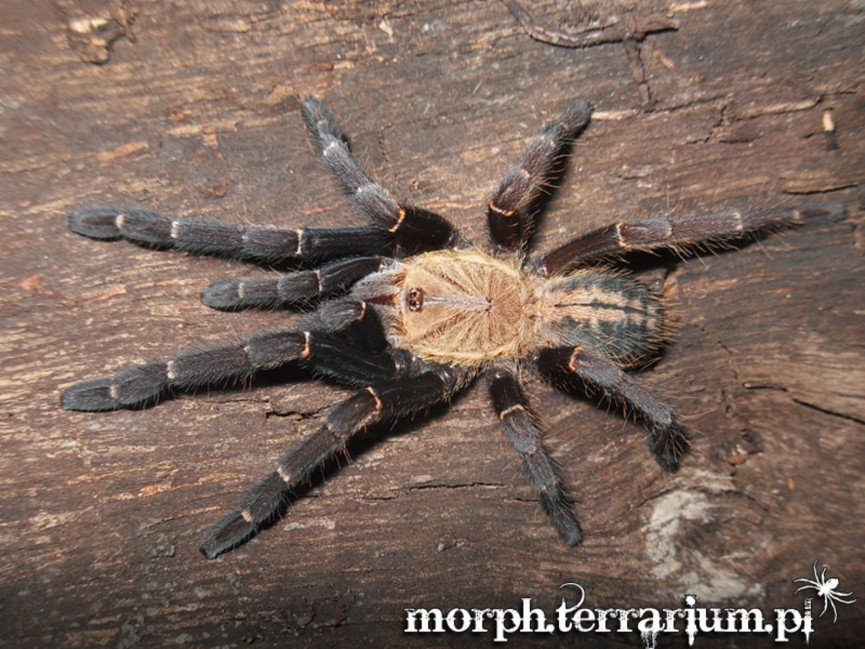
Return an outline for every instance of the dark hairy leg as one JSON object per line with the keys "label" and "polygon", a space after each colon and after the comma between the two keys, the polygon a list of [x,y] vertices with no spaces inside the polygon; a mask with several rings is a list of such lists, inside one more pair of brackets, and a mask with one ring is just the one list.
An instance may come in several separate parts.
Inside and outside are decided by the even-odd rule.
{"label": "dark hairy leg", "polygon": [[506,174],[488,204],[488,225],[493,245],[500,250],[517,250],[524,247],[530,234],[535,204],[540,195],[548,189],[548,184],[565,146],[585,128],[589,121],[592,111],[590,104],[583,100],[578,100],[565,109],[557,119],[549,123],[541,133],[533,139],[519,160]]}
{"label": "dark hairy leg", "polygon": [[326,297],[346,290],[355,282],[367,275],[381,270],[388,262],[388,258],[379,256],[347,258],[327,263],[316,269],[289,273],[274,277],[246,278],[230,278],[219,280],[206,287],[202,295],[202,302],[213,309],[233,310],[252,308],[280,308],[315,298]]}
{"label": "dark hairy leg", "polygon": [[534,264],[538,273],[546,277],[565,271],[576,265],[590,263],[606,257],[624,253],[632,250],[645,251],[661,248],[687,247],[702,242],[737,238],[762,229],[800,224],[810,218],[835,218],[844,211],[843,205],[837,202],[805,204],[789,208],[773,208],[751,211],[732,210],[671,218],[666,216],[641,217],[627,223],[618,223],[600,228],[579,237],[540,257]]}
{"label": "dark hairy leg", "polygon": [[586,347],[548,349],[541,351],[536,360],[537,366],[542,374],[549,377],[562,374],[576,376],[591,388],[599,389],[607,396],[617,402],[621,403],[645,425],[649,433],[648,446],[658,463],[667,471],[676,471],[681,456],[688,450],[688,441],[685,433],[678,422],[673,407],[662,397],[620,369],[615,363]]}
{"label": "dark hairy leg", "polygon": [[270,262],[292,259],[313,260],[388,251],[392,244],[388,234],[375,227],[311,228],[294,229],[252,225],[247,226],[200,218],[170,218],[148,209],[138,207],[126,209],[111,207],[98,207],[81,210],[70,215],[69,227],[72,231],[89,238],[104,240],[125,239],[138,244],[158,248],[172,248],[198,254],[208,254]]}
{"label": "dark hairy leg", "polygon": [[404,416],[448,399],[458,386],[459,378],[452,369],[441,368],[414,376],[372,384],[360,390],[334,408],[319,429],[279,461],[276,469],[249,491],[243,500],[240,508],[217,521],[203,537],[199,548],[210,559],[245,542],[261,529],[274,521],[282,512],[295,489],[309,480],[314,470],[345,449],[349,440],[365,428],[380,421]]}
{"label": "dark hairy leg", "polygon": [[375,224],[392,235],[397,246],[401,251],[416,252],[450,247],[458,242],[458,233],[448,221],[431,211],[399,203],[393,197],[388,190],[377,183],[366,173],[352,152],[348,138],[326,106],[317,98],[309,97],[303,102],[301,112],[315,146],[332,173],[359,210]]}
{"label": "dark hairy leg", "polygon": [[[241,342],[192,352],[183,353],[167,361],[158,361],[130,367],[111,377],[93,379],[76,384],[65,390],[61,397],[61,404],[66,410],[85,411],[101,411],[146,405],[157,400],[171,388],[188,389],[203,385],[209,385],[250,376],[257,370],[271,369],[293,361],[302,361],[314,354],[320,338],[324,338],[323,344],[328,344],[327,332],[343,330],[364,317],[366,306],[363,302],[340,300],[323,305],[328,316],[321,319],[329,323],[329,327],[305,328],[258,333]],[[380,364],[386,369],[394,360],[385,354],[365,360],[369,365]]]}
{"label": "dark hairy leg", "polygon": [[489,373],[489,388],[494,408],[506,436],[522,459],[530,481],[553,525],[568,546],[577,546],[582,540],[582,532],[554,463],[544,447],[538,422],[530,410],[528,400],[521,386],[513,374],[505,370],[497,369]]}

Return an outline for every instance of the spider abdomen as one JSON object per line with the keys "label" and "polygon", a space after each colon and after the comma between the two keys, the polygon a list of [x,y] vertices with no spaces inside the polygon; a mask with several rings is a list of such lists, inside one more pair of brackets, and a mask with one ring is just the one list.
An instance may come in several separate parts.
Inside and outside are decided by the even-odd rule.
{"label": "spider abdomen", "polygon": [[657,350],[664,338],[665,329],[663,308],[659,299],[643,284],[630,276],[601,269],[582,269],[565,276],[553,278],[546,283],[539,302],[540,314],[538,328],[539,346],[556,347],[569,347],[587,345],[622,364],[627,364],[644,358]]}

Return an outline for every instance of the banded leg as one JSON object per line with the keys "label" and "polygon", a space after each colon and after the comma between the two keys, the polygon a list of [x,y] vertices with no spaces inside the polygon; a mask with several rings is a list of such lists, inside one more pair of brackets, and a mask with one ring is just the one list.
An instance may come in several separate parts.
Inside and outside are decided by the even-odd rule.
{"label": "banded leg", "polygon": [[688,450],[688,441],[685,433],[677,421],[674,409],[665,399],[620,369],[615,363],[585,347],[544,349],[537,358],[538,369],[546,376],[552,376],[562,372],[576,376],[589,386],[602,390],[605,395],[623,404],[641,420],[648,429],[649,435],[647,442],[650,450],[657,461],[666,471],[677,471],[679,459]]}
{"label": "banded leg", "polygon": [[525,246],[532,227],[533,210],[539,197],[546,189],[566,145],[582,131],[588,123],[592,112],[590,104],[583,100],[578,100],[568,107],[558,118],[547,125],[541,134],[534,138],[518,162],[505,175],[488,205],[488,226],[493,244],[500,250],[516,250]]}
{"label": "banded leg", "polygon": [[389,262],[387,257],[376,256],[372,257],[358,257],[334,261],[313,270],[295,272],[275,277],[253,278],[230,278],[219,280],[206,287],[202,295],[202,302],[213,309],[229,310],[252,308],[279,308],[298,303],[308,299],[330,296],[345,290],[364,276],[381,270]]}
{"label": "banded leg", "polygon": [[398,203],[386,189],[375,182],[364,170],[351,151],[348,139],[330,112],[321,101],[314,97],[309,97],[303,102],[301,112],[314,144],[332,173],[362,213],[379,227],[392,234],[398,246],[409,253],[450,247],[458,242],[458,234],[451,224],[439,215],[427,210]]}
{"label": "banded leg", "polygon": [[775,208],[753,211],[739,211],[733,210],[671,218],[664,216],[642,217],[628,223],[619,223],[600,228],[573,240],[544,255],[536,262],[535,267],[540,274],[547,277],[566,270],[578,264],[593,262],[607,256],[625,253],[632,250],[644,251],[660,248],[674,248],[714,240],[735,238],[760,229],[801,224],[807,219],[827,217],[833,219],[842,217],[844,212],[843,204],[837,202],[805,204],[791,208]]}
{"label": "banded leg", "polygon": [[[171,388],[188,389],[203,385],[214,384],[249,376],[257,370],[276,368],[289,362],[304,360],[313,353],[320,333],[326,327],[319,327],[317,332],[310,328],[259,333],[240,343],[181,354],[170,360],[152,362],[127,368],[113,377],[92,379],[76,384],[64,391],[60,399],[63,409],[79,411],[101,411],[146,405],[155,401]],[[364,316],[366,306],[362,303],[344,301],[328,305],[332,317],[342,316],[342,322],[331,318],[332,330],[345,328]],[[393,363],[393,359],[382,359],[384,363]]]}
{"label": "banded leg", "polygon": [[566,493],[553,461],[544,447],[537,421],[529,409],[528,399],[516,378],[509,372],[499,369],[491,371],[489,388],[494,407],[506,436],[522,459],[531,483],[552,523],[565,543],[573,547],[582,542],[582,534],[579,523],[573,512],[571,502]]}
{"label": "banded leg", "polygon": [[356,393],[333,409],[322,426],[317,431],[279,461],[276,469],[257,485],[245,496],[240,509],[221,518],[210,528],[201,541],[200,550],[209,558],[213,558],[244,543],[261,529],[274,521],[283,511],[295,489],[309,480],[314,470],[345,449],[349,440],[366,427],[383,420],[401,417],[448,399],[459,386],[459,380],[453,370],[442,368],[412,377],[372,385]]}
{"label": "banded leg", "polygon": [[170,218],[145,208],[122,209],[111,207],[87,208],[70,215],[69,227],[73,232],[93,239],[106,240],[124,239],[142,245],[160,248],[172,248],[198,254],[210,254],[270,262],[290,259],[311,260],[388,251],[392,245],[391,238],[379,229],[371,227],[315,228],[290,229],[264,226],[247,226],[200,218]]}

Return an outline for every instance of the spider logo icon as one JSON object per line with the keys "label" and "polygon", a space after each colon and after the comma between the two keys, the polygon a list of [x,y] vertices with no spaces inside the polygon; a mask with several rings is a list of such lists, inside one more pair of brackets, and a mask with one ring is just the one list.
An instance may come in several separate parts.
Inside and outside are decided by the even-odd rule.
{"label": "spider logo icon", "polygon": [[818,597],[822,597],[824,602],[824,608],[820,615],[821,618],[826,612],[831,605],[833,612],[833,625],[837,620],[837,609],[834,603],[851,604],[857,601],[856,599],[843,599],[852,595],[852,591],[846,593],[837,591],[840,581],[835,578],[826,579],[827,566],[824,566],[822,571],[818,576],[817,569],[817,559],[813,565],[814,580],[804,578],[793,580],[794,583],[804,583],[807,584],[797,589],[794,594],[807,589],[814,589]]}

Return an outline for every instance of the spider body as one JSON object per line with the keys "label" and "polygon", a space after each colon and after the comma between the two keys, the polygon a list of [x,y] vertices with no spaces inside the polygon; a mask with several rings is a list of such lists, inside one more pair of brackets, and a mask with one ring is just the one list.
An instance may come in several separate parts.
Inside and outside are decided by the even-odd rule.
{"label": "spider body", "polygon": [[666,331],[662,301],[631,275],[599,265],[627,252],[679,247],[701,241],[735,236],[764,227],[802,222],[806,216],[839,210],[826,204],[748,212],[731,211],[682,217],[643,217],[591,231],[539,256],[530,256],[528,238],[540,200],[570,143],[588,124],[592,107],[579,99],[535,137],[488,201],[489,252],[471,246],[447,220],[431,211],[398,202],[362,169],[337,121],[317,98],[304,100],[301,111],[315,148],[369,225],[335,228],[291,228],[245,226],[199,218],[170,218],[147,209],[89,208],[70,215],[70,229],[92,239],[125,239],[147,246],[250,259],[265,263],[289,259],[309,269],[265,278],[228,278],[209,285],[201,297],[205,305],[216,309],[282,308],[317,300],[317,307],[286,329],[257,333],[244,340],[130,367],[108,378],[91,379],[71,386],[61,396],[64,409],[98,411],[149,405],[171,391],[241,379],[259,370],[295,363],[358,390],[331,410],[319,429],[278,461],[274,470],[248,492],[237,509],[217,521],[202,538],[201,551],[210,559],[243,543],[281,516],[294,493],[323,463],[344,450],[352,437],[380,422],[411,415],[450,398],[480,376],[486,381],[495,414],[522,463],[547,515],[565,543],[575,547],[583,535],[557,468],[543,444],[541,423],[521,382],[526,373],[550,380],[569,379],[618,402],[646,426],[649,449],[662,468],[674,472],[688,442],[670,403],[624,371],[656,354]]}
{"label": "spider body", "polygon": [[358,299],[368,301],[378,312],[391,345],[429,361],[483,369],[500,362],[516,363],[539,349],[584,345],[623,364],[631,364],[655,352],[663,339],[664,321],[660,300],[641,283],[626,275],[599,269],[582,269],[548,279],[529,269],[521,268],[519,257],[501,258],[471,249],[429,252],[392,265],[389,269],[360,281],[350,293]]}

